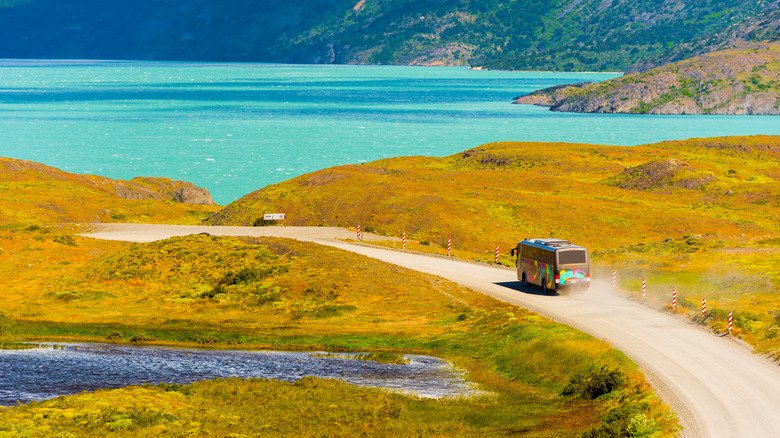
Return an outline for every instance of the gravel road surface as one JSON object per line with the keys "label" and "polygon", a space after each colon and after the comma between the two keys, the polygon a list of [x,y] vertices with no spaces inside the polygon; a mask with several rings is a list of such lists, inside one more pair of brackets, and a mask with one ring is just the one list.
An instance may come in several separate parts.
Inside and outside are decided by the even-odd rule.
{"label": "gravel road surface", "polygon": [[[103,239],[142,242],[205,232],[212,235],[285,237],[314,242],[339,248],[419,271],[440,276],[499,299],[528,309],[581,330],[610,343],[640,365],[659,396],[679,413],[684,429],[682,437],[729,438],[763,438],[780,437],[780,367],[765,358],[752,354],[747,346],[731,337],[715,335],[694,324],[627,299],[612,290],[610,281],[595,281],[587,291],[557,295],[542,295],[536,290],[519,286],[514,271],[484,265],[347,243],[336,239],[355,239],[355,233],[346,229],[321,227],[226,227],[128,224],[97,224],[86,236]],[[388,239],[364,233],[363,239],[367,241]]]}

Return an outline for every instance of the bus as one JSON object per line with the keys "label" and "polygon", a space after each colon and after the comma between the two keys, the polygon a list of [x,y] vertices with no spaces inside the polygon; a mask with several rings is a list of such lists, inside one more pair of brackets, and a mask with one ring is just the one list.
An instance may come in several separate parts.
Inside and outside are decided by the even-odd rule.
{"label": "bus", "polygon": [[518,243],[517,247],[512,249],[512,256],[516,256],[517,278],[524,283],[539,286],[543,292],[565,288],[588,288],[590,280],[589,257],[587,249],[581,246],[573,245],[569,241],[551,238],[542,239],[526,239]]}

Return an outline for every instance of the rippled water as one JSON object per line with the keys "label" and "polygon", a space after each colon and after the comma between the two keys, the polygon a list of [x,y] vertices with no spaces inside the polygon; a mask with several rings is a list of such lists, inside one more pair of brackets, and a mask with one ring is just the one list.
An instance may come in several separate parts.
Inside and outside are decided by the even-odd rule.
{"label": "rippled water", "polygon": [[125,179],[140,176],[163,176],[191,181],[210,190],[218,203],[227,203],[264,186],[327,167],[406,155],[444,156],[494,141],[556,141],[632,145],[674,139],[721,135],[780,134],[780,124],[774,116],[657,116],[555,113],[539,107],[511,104],[513,97],[539,89],[565,83],[606,80],[617,74],[476,71],[453,67],[419,67],[184,63],[105,61],[0,60],[0,156],[36,161],[76,173],[90,173]]}
{"label": "rippled water", "polygon": [[[355,385],[380,388],[432,398],[466,395],[474,392],[472,385],[446,361],[428,356],[406,355],[410,363],[401,365],[328,357],[311,357],[312,353],[298,352],[205,350],[123,346],[98,344],[53,344],[27,350],[0,350],[0,406],[7,406],[103,388],[112,388],[149,383],[189,383],[200,380],[229,377],[250,378],[267,378],[292,381],[309,376],[339,379]],[[350,353],[338,353],[349,357]]]}

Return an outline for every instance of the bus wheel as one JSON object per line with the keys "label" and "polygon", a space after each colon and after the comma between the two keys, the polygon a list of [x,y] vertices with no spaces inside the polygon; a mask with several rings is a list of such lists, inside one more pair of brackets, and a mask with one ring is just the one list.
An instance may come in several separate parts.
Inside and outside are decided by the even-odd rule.
{"label": "bus wheel", "polygon": [[547,294],[548,292],[548,290],[546,280],[545,278],[542,278],[541,283],[541,289],[542,293]]}
{"label": "bus wheel", "polygon": [[526,274],[527,273],[523,272],[521,281],[523,285],[527,285],[528,284]]}

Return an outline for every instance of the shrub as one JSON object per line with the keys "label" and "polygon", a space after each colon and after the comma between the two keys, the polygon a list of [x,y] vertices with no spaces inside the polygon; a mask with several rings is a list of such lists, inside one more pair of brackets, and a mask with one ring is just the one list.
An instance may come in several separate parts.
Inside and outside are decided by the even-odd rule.
{"label": "shrub", "polygon": [[78,298],[79,296],[78,292],[74,291],[57,291],[53,293],[53,294],[55,298],[68,302]]}
{"label": "shrub", "polygon": [[266,226],[273,226],[277,225],[279,221],[275,220],[265,220],[261,217],[257,217],[254,221],[252,225],[255,227]]}
{"label": "shrub", "polygon": [[198,296],[201,298],[206,298],[211,299],[215,297],[215,296],[219,294],[223,294],[227,293],[223,285],[219,284],[218,285],[211,289],[203,292]]}
{"label": "shrub", "polygon": [[[169,384],[164,382],[160,382],[157,386],[158,388],[162,389],[167,392],[179,392],[185,395],[190,395],[191,391],[191,385],[180,384],[176,383]],[[153,386],[150,384],[145,384],[144,387],[146,388],[150,388]]]}
{"label": "shrub", "polygon": [[271,276],[288,272],[289,268],[284,265],[258,269],[253,269],[248,267],[244,267],[237,272],[228,271],[218,282],[218,285],[228,286],[232,285],[253,283]]}
{"label": "shrub", "polygon": [[625,378],[621,372],[617,370],[611,370],[605,366],[598,370],[574,376],[562,391],[562,395],[575,395],[585,399],[592,400],[609,393],[619,388],[624,383]]}
{"label": "shrub", "polygon": [[134,335],[130,338],[130,342],[135,343],[140,343],[147,342],[155,340],[155,337],[146,333],[142,332],[140,332],[133,334]]}
{"label": "shrub", "polygon": [[774,319],[776,325],[780,326],[780,310],[774,310],[770,312],[770,313]]}
{"label": "shrub", "polygon": [[281,295],[277,292],[272,292],[264,294],[257,296],[257,304],[262,305],[282,301]]}
{"label": "shrub", "polygon": [[106,335],[106,339],[114,341],[123,339],[123,334],[117,331],[112,331]]}
{"label": "shrub", "polygon": [[219,341],[218,339],[212,336],[206,335],[196,335],[194,334],[189,336],[189,340],[197,343],[203,345],[213,345],[218,343]]}
{"label": "shrub", "polygon": [[9,332],[11,324],[10,318],[6,317],[4,313],[0,313],[0,336],[4,335]]}
{"label": "shrub", "polygon": [[67,234],[63,235],[55,236],[53,239],[54,242],[70,246],[77,246],[77,245],[73,236],[74,235]]}
{"label": "shrub", "polygon": [[604,418],[601,424],[586,432],[581,436],[584,438],[611,438],[634,437],[650,436],[659,429],[657,425],[652,419],[649,419],[641,412],[647,408],[643,403],[637,403],[623,406],[610,410]]}

